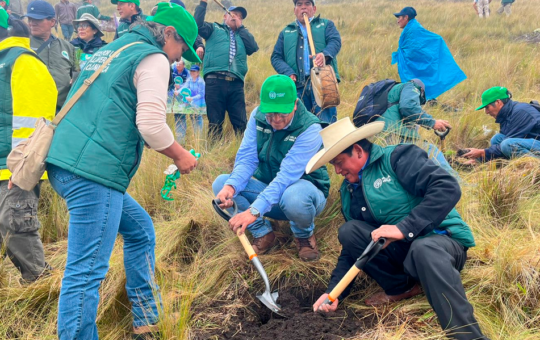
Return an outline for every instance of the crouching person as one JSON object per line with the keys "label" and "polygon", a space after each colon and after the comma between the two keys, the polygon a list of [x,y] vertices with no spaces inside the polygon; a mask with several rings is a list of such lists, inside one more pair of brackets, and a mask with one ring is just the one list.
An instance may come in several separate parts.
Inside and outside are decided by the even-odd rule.
{"label": "crouching person", "polygon": [[332,274],[327,290],[312,307],[327,312],[336,310],[338,303],[350,293],[350,285],[332,305],[320,305],[360,256],[372,240],[376,241],[381,237],[387,238],[389,245],[384,249],[364,267],[364,271],[385,290],[367,299],[366,304],[376,306],[398,301],[420,294],[422,288],[448,336],[455,339],[485,339],[473,314],[473,309],[466,297],[459,273],[465,265],[468,248],[475,245],[471,231],[454,208],[461,195],[460,188],[455,178],[428,158],[427,153],[415,145],[401,144],[383,148],[368,141],[367,138],[379,133],[385,125],[381,122],[370,123],[357,130],[347,117],[321,131],[324,147],[308,164],[306,170],[308,174],[329,162],[334,165],[336,173],[345,177],[341,190],[342,209],[346,222],[339,230],[339,238],[342,248],[337,265]]}
{"label": "crouching person", "polygon": [[237,154],[233,171],[230,175],[221,175],[213,182],[213,190],[222,203],[221,208],[227,208],[232,206],[234,198],[241,212],[230,220],[229,224],[233,231],[249,229],[254,238],[252,244],[257,254],[264,254],[276,245],[277,241],[269,221],[264,219],[263,216],[279,220],[289,220],[299,253],[299,257],[305,261],[313,261],[318,259],[319,255],[314,234],[314,218],[321,213],[325,206],[330,184],[327,169],[323,166],[309,175],[304,173],[306,164],[321,148],[322,140],[319,134],[321,127],[319,119],[308,111],[297,98],[295,82],[285,75],[275,75],[268,78],[262,86],[260,97],[262,103],[252,112],[239,150]]}
{"label": "crouching person", "polygon": [[38,118],[53,119],[55,114],[57,95],[56,86],[46,66],[30,48],[30,29],[23,21],[8,17],[8,13],[0,7],[0,79],[1,87],[0,114],[2,118],[0,125],[2,136],[0,140],[0,250],[5,244],[5,253],[22,274],[22,283],[29,283],[48,273],[49,267],[45,261],[43,247],[38,230],[40,225],[37,215],[38,202],[40,195],[40,184],[28,192],[15,186],[10,189],[8,184],[11,174],[7,167],[7,157],[13,148],[30,136]]}

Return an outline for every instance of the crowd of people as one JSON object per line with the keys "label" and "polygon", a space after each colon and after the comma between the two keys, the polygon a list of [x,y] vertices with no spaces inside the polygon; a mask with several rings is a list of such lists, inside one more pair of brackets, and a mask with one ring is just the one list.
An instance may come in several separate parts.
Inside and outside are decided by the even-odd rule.
{"label": "crowd of people", "polygon": [[[228,223],[233,232],[251,232],[253,249],[260,255],[280,246],[268,218],[289,221],[300,260],[316,261],[321,257],[315,236],[315,219],[325,208],[331,183],[326,163],[330,163],[343,178],[340,200],[345,221],[337,233],[342,250],[325,292],[313,306],[314,311],[332,312],[349,293],[350,287],[330,305],[321,304],[370,243],[384,236],[389,244],[363,270],[384,289],[366,300],[367,305],[378,306],[425,293],[448,337],[455,339],[484,339],[460,279],[469,248],[475,245],[473,234],[455,208],[461,194],[458,177],[438,148],[421,138],[417,127],[442,131],[452,128],[448,121],[434,118],[422,107],[466,79],[441,36],[422,28],[415,9],[409,6],[394,14],[402,33],[391,63],[397,63],[401,82],[393,81],[383,94],[384,111],[373,120],[354,125],[349,118],[338,120],[336,107],[318,107],[311,81],[311,68],[330,65],[340,82],[337,59],[343,41],[334,22],[318,15],[315,0],[293,0],[293,19],[278,35],[270,60],[277,74],[267,78],[260,89],[260,103],[247,118],[244,89],[249,57],[260,50],[255,38],[243,24],[249,15],[245,7],[229,6],[221,23],[205,21],[208,0],[202,0],[191,15],[180,0],[158,3],[147,17],[141,11],[139,0],[114,0],[120,19],[112,43],[104,41],[100,20],[111,20],[88,0],[78,7],[66,0],[54,6],[41,0],[30,2],[25,13],[15,13],[14,3],[0,0],[0,79],[3,83],[0,112],[6,118],[0,126],[4,139],[0,140],[0,242],[5,244],[6,255],[21,272],[23,284],[29,284],[51,273],[40,239],[37,209],[41,185],[28,192],[13,185],[7,163],[9,152],[31,135],[40,116],[51,121],[64,105],[72,107],[57,127],[46,161],[48,172],[43,177],[66,203],[70,214],[67,255],[58,308],[58,335],[60,339],[97,339],[96,316],[101,282],[105,278],[117,233],[123,237],[127,295],[132,305],[134,339],[157,338],[161,299],[154,279],[155,235],[152,218],[126,191],[140,164],[145,145],[173,160],[180,173],[189,174],[197,165],[197,159],[183,147],[189,115],[196,136],[202,136],[204,114],[208,119],[208,139],[221,139],[227,112],[234,132],[243,137],[232,172],[218,176],[211,186],[223,209],[238,205],[238,213]],[[498,85],[483,92],[481,107],[502,126],[487,149],[469,148],[464,155],[473,164],[503,158],[540,155],[540,106],[514,101],[509,90]],[[367,140],[384,131],[396,144],[384,147]],[[174,113],[175,131],[171,131],[165,117]],[[509,15],[512,1],[502,0],[503,10]],[[59,23],[65,40],[51,32]],[[100,72],[94,82],[88,81],[96,72]],[[476,5],[485,13],[483,0]]]}

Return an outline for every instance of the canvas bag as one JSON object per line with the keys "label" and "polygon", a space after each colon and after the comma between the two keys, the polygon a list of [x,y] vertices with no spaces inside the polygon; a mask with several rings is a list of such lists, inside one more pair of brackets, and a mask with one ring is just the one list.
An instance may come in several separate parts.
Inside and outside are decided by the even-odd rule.
{"label": "canvas bag", "polygon": [[21,142],[9,154],[7,160],[7,167],[11,171],[12,175],[10,179],[12,183],[24,190],[30,191],[36,186],[46,170],[46,160],[53,138],[55,129],[72,107],[99,75],[120,52],[133,45],[143,43],[141,42],[135,42],[124,46],[111,55],[83,84],[62,108],[51,123],[41,116],[36,123],[35,130],[26,140]]}

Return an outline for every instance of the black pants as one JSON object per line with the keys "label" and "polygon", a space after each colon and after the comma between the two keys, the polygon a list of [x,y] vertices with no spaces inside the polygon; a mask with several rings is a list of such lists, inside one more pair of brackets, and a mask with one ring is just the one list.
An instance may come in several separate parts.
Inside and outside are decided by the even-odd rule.
{"label": "black pants", "polygon": [[241,134],[245,131],[247,123],[244,90],[244,84],[241,80],[232,81],[228,81],[224,79],[210,78],[206,78],[205,83],[205,97],[207,108],[207,115],[209,122],[209,136],[219,139],[222,135],[222,126],[225,119],[225,112],[229,112],[229,118],[236,134]]}
{"label": "black pants", "polygon": [[[436,313],[442,328],[450,338],[462,340],[485,339],[473,314],[473,308],[467,299],[461,280],[460,273],[466,261],[466,252],[463,246],[446,235],[435,235],[418,239],[411,243],[402,241],[393,242],[366,265],[364,271],[378,283],[388,295],[397,295],[405,292],[414,286],[415,282],[420,282],[430,304]],[[351,220],[339,228],[339,240],[343,248],[341,256],[350,256],[351,267],[371,241],[371,232],[376,228],[366,223],[356,220]]]}

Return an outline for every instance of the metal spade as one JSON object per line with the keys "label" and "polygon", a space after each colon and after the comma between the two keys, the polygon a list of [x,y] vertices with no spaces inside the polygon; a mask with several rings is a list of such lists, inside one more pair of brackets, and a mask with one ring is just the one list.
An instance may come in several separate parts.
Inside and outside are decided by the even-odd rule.
{"label": "metal spade", "polygon": [[[256,253],[253,248],[246,235],[238,231],[237,235],[249,258],[264,281],[265,287],[265,291],[261,294],[257,294],[256,297],[267,307],[273,312],[284,317],[287,317],[281,313],[281,306],[276,303],[278,296],[278,291],[271,292],[270,283],[266,272]],[[221,201],[218,199],[212,201],[212,205],[215,211],[228,222],[237,212],[237,207],[236,202],[233,201],[233,211],[232,215],[229,211],[220,208]]]}

